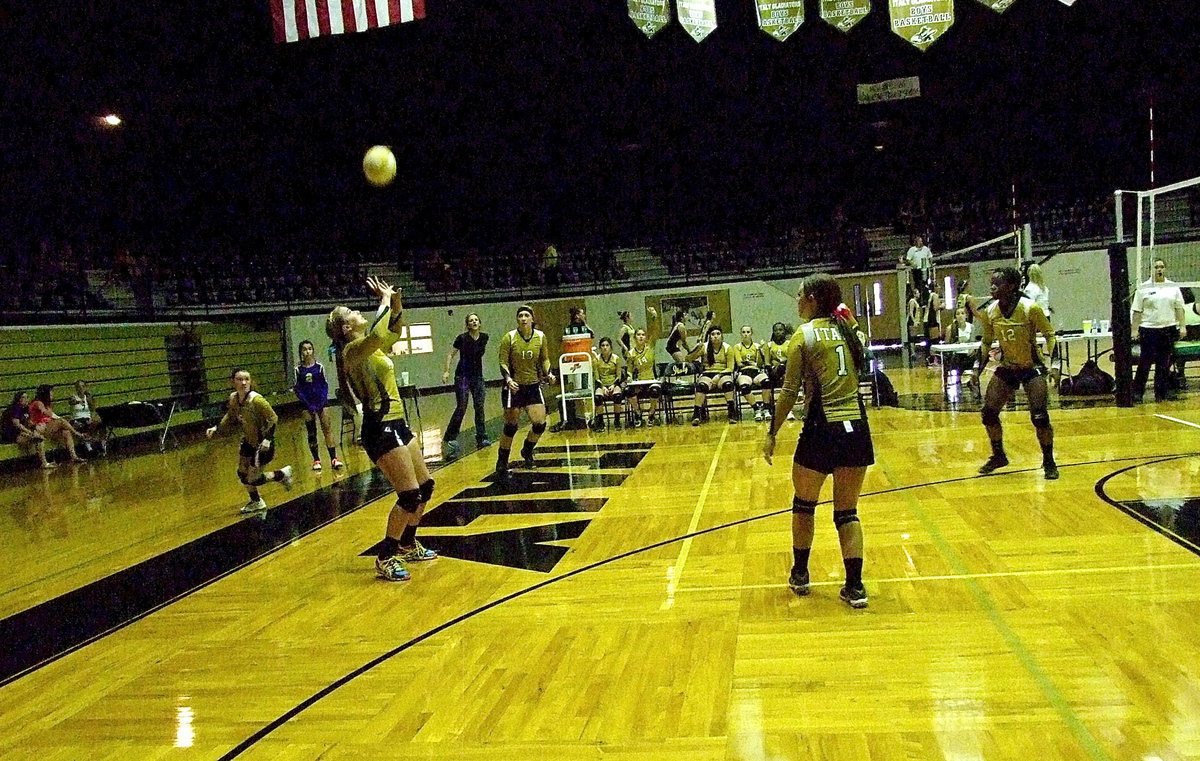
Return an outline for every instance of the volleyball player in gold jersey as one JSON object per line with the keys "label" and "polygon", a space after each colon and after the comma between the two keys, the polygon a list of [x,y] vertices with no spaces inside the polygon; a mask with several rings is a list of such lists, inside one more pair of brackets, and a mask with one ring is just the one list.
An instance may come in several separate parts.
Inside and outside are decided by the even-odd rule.
{"label": "volleyball player in gold jersey", "polygon": [[[991,278],[991,292],[995,299],[986,309],[978,362],[980,372],[985,364],[994,339],[999,342],[1000,352],[999,366],[985,389],[982,417],[992,450],[991,456],[978,471],[985,476],[1009,464],[1003,445],[1000,412],[1018,388],[1024,385],[1029,405],[1029,412],[1043,456],[1042,467],[1046,480],[1058,480],[1059,474],[1053,453],[1053,431],[1048,412],[1048,369],[1044,358],[1053,355],[1056,338],[1042,307],[1021,293],[1021,274],[1015,267],[1003,267],[994,271]],[[1038,346],[1037,340],[1039,333],[1045,340],[1044,350]]]}
{"label": "volleyball player in gold jersey", "polygon": [[371,276],[367,281],[369,291],[379,299],[379,306],[370,321],[360,312],[341,305],[333,309],[327,319],[326,330],[337,352],[339,377],[347,380],[354,395],[363,405],[363,444],[371,460],[379,467],[396,491],[397,499],[388,515],[385,536],[377,551],[376,568],[379,577],[389,581],[405,581],[410,577],[405,562],[433,560],[438,554],[420,545],[416,532],[426,505],[433,493],[434,482],[425,464],[420,444],[408,427],[398,391],[393,361],[385,353],[399,338],[403,310],[401,293],[380,279]]}
{"label": "volleyball player in gold jersey", "polygon": [[621,428],[620,415],[615,412],[623,407],[625,399],[624,386],[627,375],[627,368],[624,360],[613,351],[613,343],[610,337],[602,337],[599,343],[599,351],[593,356],[594,388],[594,402],[597,409],[593,425],[594,430],[602,432],[605,428],[603,417],[606,406],[612,405],[614,412],[613,420],[614,428]]}
{"label": "volleyball player in gold jersey", "polygon": [[531,307],[523,304],[516,312],[517,328],[506,333],[500,341],[499,362],[504,381],[501,396],[504,418],[504,426],[499,444],[495,478],[496,483],[509,482],[508,462],[513,439],[518,430],[521,410],[525,411],[532,426],[523,444],[521,452],[526,468],[534,468],[533,449],[546,428],[546,410],[542,386],[543,382],[554,382],[546,335],[534,327],[534,314]]}
{"label": "volleyball player in gold jersey", "polygon": [[[662,385],[655,377],[655,346],[660,331],[657,311],[652,307],[647,310],[648,318],[648,327],[635,329],[632,344],[626,354],[626,360],[630,383],[626,385],[626,395],[634,411],[634,427],[657,424],[656,410],[662,391]],[[641,405],[642,398],[647,398],[649,402],[648,412],[643,411]]]}
{"label": "volleyball player in gold jersey", "polygon": [[815,509],[826,476],[833,474],[833,521],[838,531],[846,577],[839,597],[853,608],[864,608],[869,600],[862,580],[863,556],[863,535],[856,508],[867,468],[875,459],[866,413],[858,392],[858,376],[865,364],[864,350],[853,323],[834,313],[841,301],[840,287],[831,276],[820,274],[805,278],[797,297],[799,315],[803,323],[790,340],[786,373],[763,449],[764,458],[771,464],[778,432],[803,390],[807,406],[803,428],[795,451],[792,475],[795,496],[792,505],[793,566],[788,585],[800,596],[810,593],[808,562],[814,534]]}

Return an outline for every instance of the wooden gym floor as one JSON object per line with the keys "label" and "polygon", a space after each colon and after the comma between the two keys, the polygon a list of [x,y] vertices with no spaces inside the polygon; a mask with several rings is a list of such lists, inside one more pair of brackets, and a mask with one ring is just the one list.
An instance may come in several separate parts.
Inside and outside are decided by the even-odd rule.
{"label": "wooden gym floor", "polygon": [[[277,461],[297,467],[298,488],[263,487],[271,511],[261,520],[236,514],[244,496],[234,477],[235,440],[191,441],[169,452],[119,455],[87,465],[7,475],[0,490],[0,631],[5,669],[0,693],[0,759],[21,759],[632,759],[1063,759],[1136,761],[1200,758],[1200,418],[1193,399],[1128,409],[1100,406],[1053,410],[1062,480],[1045,483],[1027,413],[1004,413],[1011,468],[985,479],[974,475],[988,450],[977,411],[884,408],[871,413],[877,456],[861,499],[870,608],[853,612],[837,599],[842,569],[827,505],[819,509],[811,597],[788,591],[791,424],[773,468],[758,456],[763,424],[727,425],[721,413],[705,426],[546,435],[539,447],[539,467],[503,491],[485,480],[494,465],[494,446],[443,467],[421,537],[444,556],[414,568],[410,583],[376,581],[370,555],[392,501],[360,449],[348,450],[346,474],[311,473],[299,419],[287,419]],[[937,397],[934,370],[893,372],[900,394],[908,400]],[[446,397],[422,400],[431,455],[449,408]]]}

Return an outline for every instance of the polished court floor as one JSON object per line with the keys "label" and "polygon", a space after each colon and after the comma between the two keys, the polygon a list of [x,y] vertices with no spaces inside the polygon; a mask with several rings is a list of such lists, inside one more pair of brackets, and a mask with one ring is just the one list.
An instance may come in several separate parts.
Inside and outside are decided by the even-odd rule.
{"label": "polished court floor", "polygon": [[[495,447],[443,465],[421,540],[444,554],[401,585],[375,580],[369,550],[379,539],[391,499],[359,448],[348,450],[346,473],[311,473],[298,418],[286,421],[278,460],[298,466],[296,490],[262,489],[272,508],[264,518],[241,518],[233,439],[189,442],[165,454],[133,452],[77,467],[6,475],[0,490],[0,634],[7,671],[0,686],[0,759],[13,759],[683,759],[1200,759],[1200,413],[1192,399],[1128,409],[1080,406],[1053,410],[1062,480],[1046,483],[1026,412],[1004,413],[1011,468],[984,479],[974,472],[989,451],[977,413],[938,401],[936,370],[892,373],[906,407],[872,411],[876,455],[859,508],[866,536],[867,610],[852,611],[837,599],[842,570],[827,505],[819,509],[811,597],[797,598],[785,585],[790,562],[790,452],[799,427],[786,427],[774,467],[758,456],[763,424],[728,425],[719,413],[707,425],[546,435],[537,467],[503,489],[490,483]],[[429,456],[436,458],[446,399],[422,400]]]}

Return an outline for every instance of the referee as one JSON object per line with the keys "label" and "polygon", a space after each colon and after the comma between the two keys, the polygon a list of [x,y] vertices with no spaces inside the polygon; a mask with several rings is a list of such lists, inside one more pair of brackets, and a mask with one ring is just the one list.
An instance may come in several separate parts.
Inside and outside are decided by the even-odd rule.
{"label": "referee", "polygon": [[1155,259],[1153,270],[1153,278],[1140,285],[1134,297],[1131,309],[1131,324],[1139,337],[1140,355],[1134,381],[1134,400],[1140,403],[1143,399],[1151,363],[1155,365],[1155,401],[1162,401],[1171,397],[1170,369],[1176,340],[1184,335],[1186,329],[1184,317],[1185,304],[1180,288],[1174,283],[1166,279],[1166,265],[1162,259]]}

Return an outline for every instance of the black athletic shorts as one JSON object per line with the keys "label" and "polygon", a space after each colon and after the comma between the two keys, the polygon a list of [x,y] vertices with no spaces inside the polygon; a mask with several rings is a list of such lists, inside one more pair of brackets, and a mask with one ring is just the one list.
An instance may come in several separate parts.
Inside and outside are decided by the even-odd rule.
{"label": "black athletic shorts", "polygon": [[501,393],[502,408],[507,409],[517,409],[535,405],[545,405],[541,384],[520,385],[517,391],[513,392],[506,383],[502,386]]}
{"label": "black athletic shorts", "polygon": [[255,446],[243,439],[239,448],[239,455],[244,458],[250,458],[253,462],[253,458],[257,455],[257,467],[262,467],[268,464],[273,458],[275,454],[274,443],[272,439],[271,446],[265,451],[261,451]]}
{"label": "black athletic shorts", "polygon": [[865,467],[874,464],[874,452],[868,422],[863,418],[858,420],[821,423],[806,422],[798,442],[794,458],[794,464],[822,473],[829,474],[839,467]]}
{"label": "black athletic shorts", "polygon": [[383,421],[364,418],[362,441],[368,455],[372,462],[376,462],[384,455],[392,450],[406,446],[414,437],[405,420],[391,420]]}
{"label": "black athletic shorts", "polygon": [[1039,365],[1029,368],[1021,368],[999,367],[994,372],[995,377],[1002,381],[1014,391],[1038,377],[1048,375],[1048,369]]}

